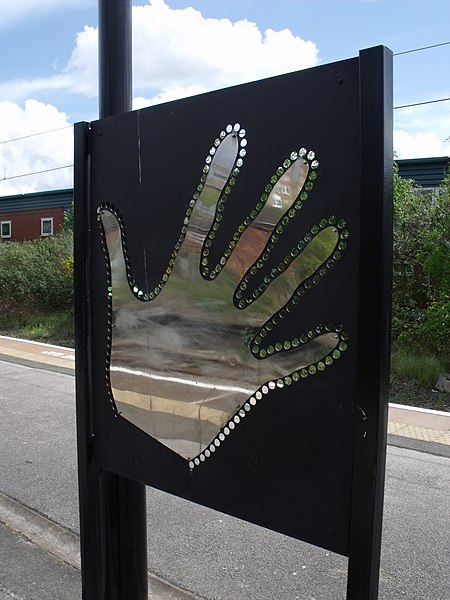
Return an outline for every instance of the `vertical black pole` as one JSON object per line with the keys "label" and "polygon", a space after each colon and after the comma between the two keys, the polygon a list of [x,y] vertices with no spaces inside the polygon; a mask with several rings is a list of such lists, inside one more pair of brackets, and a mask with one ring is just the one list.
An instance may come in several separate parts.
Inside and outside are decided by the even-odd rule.
{"label": "vertical black pole", "polygon": [[392,53],[383,46],[360,52],[361,180],[361,232],[359,316],[360,339],[357,402],[355,417],[355,437],[351,526],[350,531],[347,600],[376,600],[378,596],[386,450],[389,376],[392,260],[392,198],[393,176],[392,121],[393,110],[392,93]]}
{"label": "vertical black pole", "polygon": [[[103,471],[100,475],[102,520],[103,537],[102,542],[106,572],[106,597],[111,600],[147,599],[147,569],[146,490],[144,485],[114,474]],[[103,118],[132,110],[132,35],[131,0],[99,0],[99,117]]]}
{"label": "vertical black pole", "polygon": [[[85,145],[89,134],[87,124],[79,124],[76,129],[76,152],[75,199],[76,209],[75,242],[76,338],[77,411],[80,502],[80,517],[83,600],[147,600],[148,594],[147,561],[146,494],[144,485],[95,467],[92,461],[95,438],[92,422],[92,393],[91,378],[92,368],[90,302],[89,244],[86,233],[90,230],[90,217],[92,213],[87,182],[89,178],[89,155]],[[131,74],[131,0],[99,0],[99,108],[100,118],[131,110],[132,95]]]}
{"label": "vertical black pole", "polygon": [[98,5],[99,25],[98,29],[99,41],[99,114],[100,118],[106,117],[132,110],[132,54],[131,31],[131,0],[99,0]]}

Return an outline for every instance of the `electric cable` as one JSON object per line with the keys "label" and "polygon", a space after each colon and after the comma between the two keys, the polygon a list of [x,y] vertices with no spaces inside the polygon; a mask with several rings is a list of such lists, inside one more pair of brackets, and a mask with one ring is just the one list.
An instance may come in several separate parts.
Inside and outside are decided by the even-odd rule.
{"label": "electric cable", "polygon": [[412,49],[406,51],[398,52],[393,54],[394,58],[396,56],[412,53],[421,51],[440,47],[448,45],[450,45],[450,41],[446,41],[448,42],[445,42],[428,46]]}
{"label": "electric cable", "polygon": [[3,177],[0,181],[6,181],[14,179],[16,179],[33,175],[41,174],[63,169],[71,168],[75,165],[71,164],[70,165],[66,165],[47,169],[38,171],[31,172],[23,174],[6,177]]}

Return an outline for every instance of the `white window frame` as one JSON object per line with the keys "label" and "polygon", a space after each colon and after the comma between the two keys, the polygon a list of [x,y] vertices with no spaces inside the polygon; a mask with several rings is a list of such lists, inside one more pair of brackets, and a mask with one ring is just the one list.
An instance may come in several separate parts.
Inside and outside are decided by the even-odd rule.
{"label": "white window frame", "polygon": [[[53,217],[44,217],[46,218],[41,218],[41,236],[44,237],[52,236],[54,231],[53,224]],[[51,231],[49,232],[44,232],[44,222],[50,222],[51,224]]]}
{"label": "white window frame", "polygon": [[[1,239],[10,239],[12,236],[12,221],[10,220],[5,220],[0,222],[0,229]],[[9,225],[9,234],[5,235],[3,233],[3,226],[5,225]]]}

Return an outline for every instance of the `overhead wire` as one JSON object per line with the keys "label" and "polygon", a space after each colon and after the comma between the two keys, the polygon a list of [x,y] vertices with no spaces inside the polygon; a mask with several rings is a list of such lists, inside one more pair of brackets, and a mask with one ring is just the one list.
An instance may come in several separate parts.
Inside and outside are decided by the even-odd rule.
{"label": "overhead wire", "polygon": [[0,144],[4,144],[21,140],[26,139],[33,137],[63,130],[75,127],[72,125],[68,125],[63,127],[62,127],[43,131],[30,134],[23,136],[18,137],[0,141]]}
{"label": "overhead wire", "polygon": [[16,179],[33,175],[41,174],[46,173],[53,171],[70,168],[74,166],[75,165],[71,164],[69,165],[65,165],[51,168],[32,172],[27,173],[23,174],[6,177],[4,177],[0,179],[0,183],[3,181],[7,181],[9,180]]}
{"label": "overhead wire", "polygon": [[437,99],[426,101],[425,101],[409,104],[397,106],[394,107],[394,110],[412,107],[425,105],[443,102],[450,101],[450,97],[445,98]]}
{"label": "overhead wire", "polygon": [[[393,54],[394,57],[407,54],[413,53],[445,46],[450,45],[450,41],[440,43],[416,48],[404,51],[398,52]],[[450,97],[446,97],[448,98],[443,98],[424,101],[402,105],[394,107],[394,110],[426,105],[431,104],[449,101]]]}
{"label": "overhead wire", "polygon": [[411,49],[406,51],[398,52],[393,54],[394,57],[397,56],[413,53],[421,51],[426,50],[432,49],[448,45],[450,45],[450,41],[440,43],[428,46]]}
{"label": "overhead wire", "polygon": [[[0,144],[5,144],[37,136],[55,132],[71,128],[73,128],[73,125],[69,125],[62,127],[53,129],[1,141]],[[394,57],[432,49],[439,48],[445,46],[450,45],[450,41],[446,41],[441,43],[415,48],[409,50],[393,53]],[[33,175],[41,174],[49,172],[73,167],[73,164],[37,171],[31,172],[24,174],[7,177],[3,177],[0,181],[5,181]],[[450,101],[450,97],[442,98],[396,106],[395,105],[394,110],[398,110],[408,108]]]}

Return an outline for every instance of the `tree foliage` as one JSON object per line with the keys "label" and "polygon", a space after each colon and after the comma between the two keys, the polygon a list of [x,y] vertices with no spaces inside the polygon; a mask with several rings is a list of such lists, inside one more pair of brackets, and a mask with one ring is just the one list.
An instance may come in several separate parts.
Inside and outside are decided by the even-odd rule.
{"label": "tree foliage", "polygon": [[63,220],[63,230],[65,231],[69,230],[73,231],[74,229],[74,206],[73,201],[72,203],[69,208],[68,208],[64,211]]}
{"label": "tree foliage", "polygon": [[435,192],[423,190],[412,181],[400,178],[395,171],[394,178],[394,257],[393,280],[393,341],[403,346],[410,346],[411,350],[419,353],[424,350],[443,356],[450,356],[450,177],[446,178],[440,188]]}

